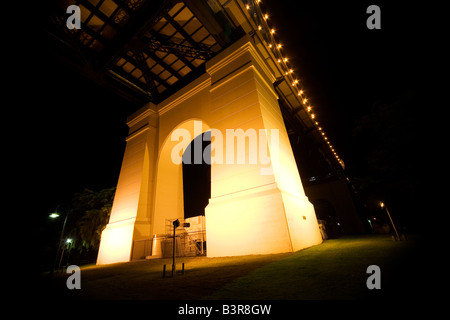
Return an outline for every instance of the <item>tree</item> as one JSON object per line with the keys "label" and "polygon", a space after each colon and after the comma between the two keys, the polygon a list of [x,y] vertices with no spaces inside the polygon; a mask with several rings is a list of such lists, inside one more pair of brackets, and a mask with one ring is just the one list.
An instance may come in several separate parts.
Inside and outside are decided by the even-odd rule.
{"label": "tree", "polygon": [[72,201],[72,207],[69,212],[69,218],[71,222],[69,235],[75,239],[75,246],[79,251],[90,250],[94,250],[98,249],[100,242],[101,234],[108,222],[111,210],[115,192],[115,188],[111,188],[107,189],[104,189],[97,192],[89,189],[85,189],[80,193],[75,194]]}

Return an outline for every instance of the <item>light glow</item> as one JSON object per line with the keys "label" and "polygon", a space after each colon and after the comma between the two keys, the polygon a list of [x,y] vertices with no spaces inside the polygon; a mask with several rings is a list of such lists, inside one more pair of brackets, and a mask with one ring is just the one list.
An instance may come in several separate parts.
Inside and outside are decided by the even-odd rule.
{"label": "light glow", "polygon": [[133,237],[134,223],[134,218],[127,221],[109,224],[102,233],[100,246],[97,260],[97,264],[107,264],[119,262],[130,261],[131,247]]}

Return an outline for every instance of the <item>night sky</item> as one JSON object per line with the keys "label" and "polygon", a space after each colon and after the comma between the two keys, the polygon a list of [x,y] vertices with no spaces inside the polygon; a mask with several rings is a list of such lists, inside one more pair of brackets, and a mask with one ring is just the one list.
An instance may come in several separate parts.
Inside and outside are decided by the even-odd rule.
{"label": "night sky", "polygon": [[[283,44],[283,49],[304,87],[315,113],[339,155],[345,162],[350,176],[359,174],[365,167],[365,159],[355,147],[352,135],[356,120],[372,111],[377,103],[391,103],[405,95],[413,95],[417,89],[417,38],[420,32],[420,25],[410,23],[419,8],[383,1],[368,2],[364,1],[283,1],[265,0],[261,6],[269,15],[269,25],[276,29],[276,36]],[[34,46],[28,46],[26,67],[31,70],[26,78],[20,79],[28,86],[16,96],[23,103],[19,111],[21,120],[17,121],[16,128],[26,129],[29,139],[16,144],[20,158],[20,164],[25,176],[17,188],[20,194],[27,194],[27,199],[21,209],[33,220],[42,219],[55,210],[64,211],[74,193],[87,188],[97,190],[117,185],[127,134],[126,117],[140,107],[127,101],[108,90],[79,75],[60,63],[43,47],[39,47],[39,30],[35,30]],[[366,7],[372,3],[381,7],[381,30],[368,30],[366,26]]]}
{"label": "night sky", "polygon": [[[272,20],[283,45],[283,49],[295,67],[295,71],[304,85],[306,93],[319,121],[323,126],[335,148],[351,171],[353,166],[359,164],[353,163],[356,150],[352,150],[352,132],[356,119],[370,112],[376,103],[389,103],[409,91],[414,92],[418,70],[417,57],[417,41],[420,37],[419,26],[410,23],[411,17],[415,17],[414,8],[403,5],[396,0],[394,5],[390,2],[348,1],[298,1],[293,11],[292,2],[278,1],[264,1],[267,5],[271,24]],[[369,30],[366,26],[366,19],[370,16],[365,11],[370,4],[378,4],[381,9],[381,30]]]}

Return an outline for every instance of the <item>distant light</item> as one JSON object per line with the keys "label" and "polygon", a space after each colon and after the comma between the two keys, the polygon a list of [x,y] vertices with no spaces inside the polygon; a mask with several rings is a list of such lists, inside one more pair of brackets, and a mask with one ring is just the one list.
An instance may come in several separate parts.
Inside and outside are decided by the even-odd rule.
{"label": "distant light", "polygon": [[66,241],[66,243],[72,243],[73,240],[70,238],[69,237]]}
{"label": "distant light", "polygon": [[382,202],[380,202],[380,207],[383,208],[384,207],[384,203]]}
{"label": "distant light", "polygon": [[49,215],[49,219],[50,218],[54,219],[60,216],[58,213],[52,213]]}
{"label": "distant light", "polygon": [[275,32],[275,29],[271,29],[270,32],[272,34],[276,33]]}

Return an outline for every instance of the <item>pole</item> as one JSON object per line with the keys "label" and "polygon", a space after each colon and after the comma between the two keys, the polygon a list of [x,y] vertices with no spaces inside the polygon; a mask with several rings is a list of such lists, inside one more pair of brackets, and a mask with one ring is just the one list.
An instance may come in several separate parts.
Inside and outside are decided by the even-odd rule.
{"label": "pole", "polygon": [[61,264],[63,259],[64,253],[66,249],[66,247],[63,247],[59,262],[58,267],[58,272],[59,274],[59,270],[61,269]]}
{"label": "pole", "polygon": [[[52,274],[54,272],[58,259],[59,253],[61,249],[61,245],[63,238],[66,224],[68,216],[68,214],[66,214],[60,236],[58,247],[54,262],[52,270]],[[61,258],[62,260],[62,257]],[[59,271],[59,268],[58,269]]]}
{"label": "pole", "polygon": [[175,244],[176,238],[176,227],[174,224],[173,243],[173,255],[172,272],[172,276],[173,278],[176,273],[175,267],[176,268],[175,258],[176,242]]}
{"label": "pole", "polygon": [[389,217],[395,232],[397,239],[400,240],[400,238],[394,223],[388,210],[387,205],[385,208],[387,213]]}
{"label": "pole", "polygon": [[177,219],[172,223],[173,225],[173,257],[172,272],[172,276],[173,278],[176,274],[176,264],[175,260],[176,250],[176,229],[180,224],[179,220]]}

